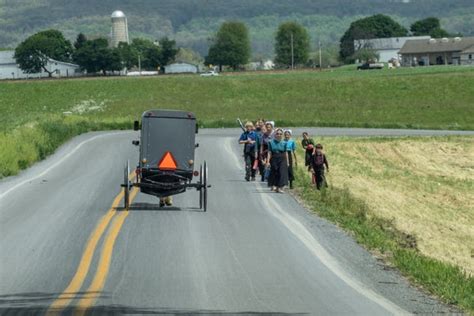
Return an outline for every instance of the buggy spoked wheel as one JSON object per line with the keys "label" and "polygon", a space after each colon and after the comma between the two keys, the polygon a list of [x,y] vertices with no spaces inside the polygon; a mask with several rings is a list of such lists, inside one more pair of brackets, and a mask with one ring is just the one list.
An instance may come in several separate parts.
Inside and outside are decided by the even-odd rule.
{"label": "buggy spoked wheel", "polygon": [[208,163],[204,162],[204,165],[201,165],[200,170],[200,182],[201,186],[200,191],[200,209],[202,209],[205,213],[207,210],[207,199],[208,179],[208,171],[207,164]]}
{"label": "buggy spoked wheel", "polygon": [[207,195],[208,177],[208,170],[206,161],[204,162],[203,171],[203,185],[202,189],[203,201],[203,211],[206,212],[207,210]]}
{"label": "buggy spoked wheel", "polygon": [[130,194],[130,182],[128,176],[129,178],[130,170],[129,163],[127,160],[127,163],[124,169],[124,208],[127,209],[129,208]]}
{"label": "buggy spoked wheel", "polygon": [[201,164],[200,168],[199,177],[199,184],[202,186],[199,189],[199,208],[202,209],[203,209],[203,186],[202,188],[203,182],[203,167]]}

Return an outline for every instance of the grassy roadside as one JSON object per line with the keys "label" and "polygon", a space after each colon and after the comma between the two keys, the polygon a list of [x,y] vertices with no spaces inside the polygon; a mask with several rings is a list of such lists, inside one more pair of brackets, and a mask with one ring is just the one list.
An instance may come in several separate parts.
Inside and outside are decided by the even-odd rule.
{"label": "grassy roadside", "polygon": [[75,136],[91,131],[119,129],[129,129],[130,125],[128,121],[122,120],[95,120],[73,117],[67,117],[65,118],[52,116],[37,122],[33,122],[19,128],[13,129],[10,133],[0,132],[0,178],[17,174],[21,170],[27,168],[36,162],[42,160],[52,153],[61,145]]}
{"label": "grassy roadside", "polygon": [[[387,263],[396,267],[406,276],[416,284],[450,304],[454,304],[469,312],[474,314],[474,280],[469,263],[472,257],[458,258],[460,263],[456,265],[449,258],[435,259],[431,253],[421,250],[425,237],[421,231],[412,232],[406,227],[399,224],[404,221],[399,217],[406,217],[416,227],[418,208],[412,210],[412,216],[407,213],[393,213],[392,217],[383,216],[380,211],[391,199],[371,201],[369,195],[352,187],[353,181],[360,181],[356,169],[350,168],[355,166],[359,169],[365,169],[350,159],[346,166],[341,162],[345,157],[337,157],[337,152],[347,144],[352,144],[352,147],[368,148],[375,143],[414,142],[413,140],[401,139],[370,140],[366,139],[350,140],[337,138],[333,139],[327,138],[321,140],[325,143],[327,149],[330,153],[328,157],[332,163],[333,167],[329,176],[330,186],[329,190],[318,192],[312,186],[309,176],[301,166],[297,169],[296,193],[309,208],[317,214],[334,222],[353,235],[357,242],[384,259]],[[465,246],[469,247],[470,240],[474,237],[469,231],[473,224],[472,220],[466,225],[469,234],[465,238],[461,231],[455,231],[459,238],[461,244],[454,244],[453,249],[443,249],[444,253],[458,252]],[[442,243],[443,231],[436,226],[436,221],[424,220],[425,231],[431,232],[429,237]],[[397,187],[397,181],[406,181],[406,177],[411,176],[402,170],[400,180],[390,172],[390,167],[379,171],[389,177],[393,187]],[[440,143],[463,140],[462,138],[430,138],[415,140],[425,144],[430,141],[438,147]],[[460,219],[465,211],[472,214],[472,209],[468,204],[459,209],[459,214],[453,216],[452,222],[456,224],[456,218]],[[430,186],[419,186],[418,193],[422,196]],[[449,184],[447,179],[443,185],[452,186],[458,191],[457,183]],[[424,177],[418,175],[419,185],[425,181]],[[378,179],[378,185],[384,186],[382,179]],[[402,200],[410,200],[411,196],[403,196]],[[374,174],[370,176],[377,179],[379,174]],[[375,155],[369,149],[367,155]],[[409,163],[407,169],[415,169]],[[302,151],[300,154],[300,161],[302,161]],[[433,173],[425,177],[433,177]],[[394,195],[398,194],[394,189]],[[433,213],[433,217],[439,216]]]}

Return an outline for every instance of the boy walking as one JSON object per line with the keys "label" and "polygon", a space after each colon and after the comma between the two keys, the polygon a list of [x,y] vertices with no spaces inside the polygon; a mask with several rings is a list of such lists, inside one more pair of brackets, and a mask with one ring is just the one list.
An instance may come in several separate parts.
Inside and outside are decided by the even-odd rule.
{"label": "boy walking", "polygon": [[250,182],[250,180],[255,181],[256,170],[253,167],[256,158],[255,151],[255,146],[257,135],[254,131],[254,126],[252,122],[248,122],[245,124],[246,132],[242,133],[239,139],[239,143],[244,145],[244,151],[245,167],[246,171],[245,180]]}
{"label": "boy walking", "polygon": [[326,187],[328,186],[325,177],[325,166],[326,168],[329,173],[329,165],[327,159],[325,155],[322,151],[323,147],[321,144],[317,144],[315,148],[315,150],[312,157],[312,166],[315,177],[316,183],[316,187],[319,191],[323,186]]}

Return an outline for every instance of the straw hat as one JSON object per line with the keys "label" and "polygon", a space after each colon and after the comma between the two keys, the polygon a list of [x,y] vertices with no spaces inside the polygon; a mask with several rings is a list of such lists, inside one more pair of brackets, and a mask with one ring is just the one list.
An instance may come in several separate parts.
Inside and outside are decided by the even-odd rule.
{"label": "straw hat", "polygon": [[245,125],[246,129],[248,127],[254,127],[254,125],[251,121],[247,121]]}

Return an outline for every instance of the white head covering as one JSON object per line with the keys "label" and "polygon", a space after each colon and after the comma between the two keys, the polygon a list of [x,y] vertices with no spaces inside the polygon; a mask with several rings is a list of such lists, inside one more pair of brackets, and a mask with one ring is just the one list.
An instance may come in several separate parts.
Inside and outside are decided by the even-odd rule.
{"label": "white head covering", "polygon": [[268,121],[264,124],[271,124],[274,129],[275,126],[275,122],[273,121]]}
{"label": "white head covering", "polygon": [[290,129],[288,129],[284,131],[285,133],[288,132],[291,136],[292,134],[292,130]]}

